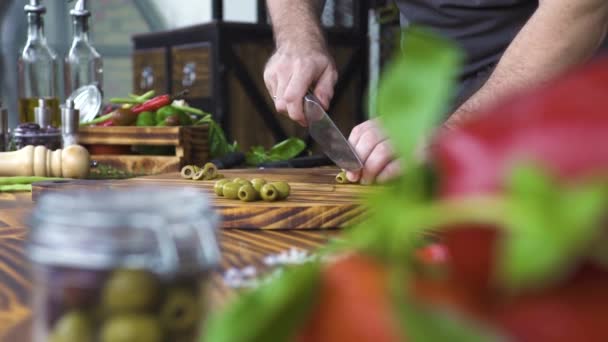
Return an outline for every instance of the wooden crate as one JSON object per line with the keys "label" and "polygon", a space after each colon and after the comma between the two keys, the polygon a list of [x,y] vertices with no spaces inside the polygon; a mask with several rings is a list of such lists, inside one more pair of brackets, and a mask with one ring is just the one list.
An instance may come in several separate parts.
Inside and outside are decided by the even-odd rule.
{"label": "wooden crate", "polygon": [[92,152],[91,159],[97,163],[128,174],[137,175],[150,175],[181,170],[182,166],[189,164],[202,165],[209,160],[208,125],[199,126],[153,127],[134,127],[130,126],[116,127],[84,127],[80,129],[78,143],[94,151],[93,147],[103,145],[113,147],[152,146],[160,146],[175,147],[174,155],[112,154],[96,154]]}

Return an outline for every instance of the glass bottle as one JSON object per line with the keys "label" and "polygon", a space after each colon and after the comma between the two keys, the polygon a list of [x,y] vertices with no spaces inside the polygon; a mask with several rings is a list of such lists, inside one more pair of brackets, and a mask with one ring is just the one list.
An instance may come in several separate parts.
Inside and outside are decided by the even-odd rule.
{"label": "glass bottle", "polygon": [[87,8],[85,0],[78,0],[74,8],[70,12],[73,22],[73,38],[71,47],[65,60],[65,86],[66,98],[72,94],[79,88],[84,86],[95,85],[101,92],[103,84],[103,62],[101,56],[92,44],[89,35],[89,25],[88,21],[91,14]]}
{"label": "glass bottle", "polygon": [[28,27],[27,41],[19,59],[19,119],[21,123],[29,123],[34,122],[34,111],[38,104],[40,99],[44,99],[49,107],[51,114],[51,124],[57,128],[60,124],[59,100],[57,94],[57,88],[58,66],[57,55],[48,44],[44,31],[43,17],[47,9],[37,0],[32,0],[24,9],[27,15]]}

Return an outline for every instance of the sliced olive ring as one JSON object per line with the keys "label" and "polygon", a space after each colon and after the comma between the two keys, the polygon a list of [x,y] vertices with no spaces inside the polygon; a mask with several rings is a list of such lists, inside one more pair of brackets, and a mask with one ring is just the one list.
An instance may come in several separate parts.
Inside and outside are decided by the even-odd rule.
{"label": "sliced olive ring", "polygon": [[212,163],[206,163],[203,168],[204,176],[206,180],[210,180],[215,179],[218,173],[218,170],[216,165]]}
{"label": "sliced olive ring", "polygon": [[341,171],[341,172],[337,174],[335,178],[337,183],[342,184],[347,184],[351,183],[348,179],[345,171]]}
{"label": "sliced olive ring", "polygon": [[195,180],[202,180],[206,177],[205,174],[204,170],[200,170],[193,174],[192,179]]}
{"label": "sliced olive ring", "polygon": [[195,166],[191,165],[185,165],[181,170],[181,174],[182,178],[187,179],[192,179],[193,175],[196,173]]}

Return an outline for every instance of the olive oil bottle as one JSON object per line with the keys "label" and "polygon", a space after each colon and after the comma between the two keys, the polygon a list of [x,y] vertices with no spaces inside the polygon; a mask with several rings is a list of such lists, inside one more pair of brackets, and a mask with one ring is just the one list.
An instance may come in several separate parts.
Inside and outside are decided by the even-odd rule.
{"label": "olive oil bottle", "polygon": [[70,49],[64,61],[64,69],[65,93],[68,97],[78,89],[84,86],[95,85],[101,91],[103,88],[103,62],[101,56],[93,45],[89,35],[89,19],[91,12],[87,9],[87,0],[78,0],[70,13],[73,23],[73,37]]}
{"label": "olive oil bottle", "polygon": [[34,109],[38,104],[39,98],[44,98],[49,106],[51,113],[51,124],[56,127],[60,126],[60,118],[59,101],[57,93],[58,67],[58,56],[48,44],[44,31],[43,17],[47,9],[41,4],[41,0],[31,0],[24,8],[27,18],[28,25],[27,40],[19,59],[19,119],[20,123],[29,122],[34,122]]}

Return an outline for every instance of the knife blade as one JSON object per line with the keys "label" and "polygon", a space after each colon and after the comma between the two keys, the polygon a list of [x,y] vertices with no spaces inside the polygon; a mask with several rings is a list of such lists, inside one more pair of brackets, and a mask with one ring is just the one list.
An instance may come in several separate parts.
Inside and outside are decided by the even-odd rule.
{"label": "knife blade", "polygon": [[358,171],[363,168],[363,164],[351,145],[325,111],[314,94],[308,92],[304,99],[304,111],[308,125],[309,135],[318,143],[325,154],[340,168],[349,171]]}

